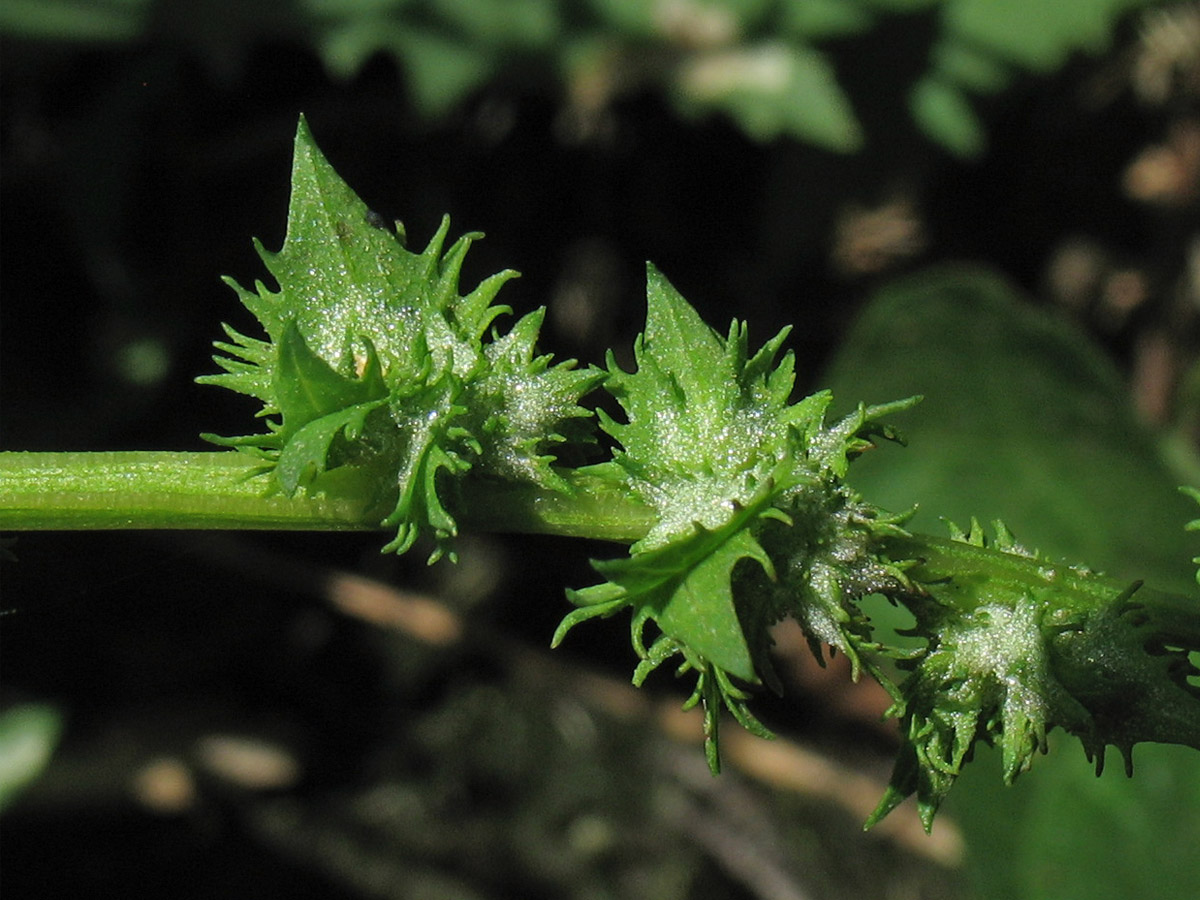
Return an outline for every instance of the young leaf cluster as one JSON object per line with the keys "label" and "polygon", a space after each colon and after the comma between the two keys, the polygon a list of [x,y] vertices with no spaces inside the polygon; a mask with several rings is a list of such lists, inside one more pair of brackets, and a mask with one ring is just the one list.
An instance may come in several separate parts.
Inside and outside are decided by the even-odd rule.
{"label": "young leaf cluster", "polygon": [[926,647],[898,661],[909,673],[889,714],[901,719],[904,742],[887,792],[867,824],[875,822],[914,792],[926,829],[979,740],[1001,747],[1003,776],[1007,784],[1029,768],[1036,754],[1047,750],[1047,734],[1057,726],[1078,737],[1100,775],[1108,744],[1118,748],[1131,775],[1133,743],[1149,740],[1200,747],[1200,689],[1189,653],[1200,650],[1195,604],[1172,605],[1139,582],[1124,586],[1084,569],[1053,564],[1018,544],[1001,521],[994,524],[995,538],[989,541],[975,520],[967,533],[951,525],[951,541],[923,540],[922,559],[909,570],[912,588],[903,599],[917,620],[913,632],[925,638]]}
{"label": "young leaf cluster", "polygon": [[[827,641],[858,660],[855,597],[903,578],[898,569],[871,554],[868,535],[896,525],[860,501],[842,482],[849,460],[868,446],[868,435],[883,432],[875,418],[916,401],[860,410],[835,425],[824,424],[832,395],[822,391],[793,404],[794,362],[790,353],[779,356],[786,328],[751,355],[746,324],[734,321],[725,337],[710,329],[657,270],[648,268],[646,330],[634,346],[635,372],[623,372],[610,353],[606,389],[620,402],[625,422],[600,412],[601,427],[620,445],[610,461],[591,468],[618,490],[633,493],[655,512],[655,523],[624,559],[593,563],[606,582],[569,594],[580,608],[566,618],[555,637],[556,645],[575,623],[630,608],[633,644],[640,658],[635,682],[678,653],[684,669],[699,673],[696,700],[705,699],[709,760],[715,770],[717,714],[722,703],[746,726],[761,733],[731,677],[749,683],[771,680],[769,626],[789,614],[799,618],[816,641]],[[651,624],[657,636],[648,647],[643,633]]]}
{"label": "young leaf cluster", "polygon": [[265,342],[225,327],[230,341],[217,343],[224,373],[199,379],[261,400],[268,433],[211,440],[261,455],[276,488],[289,495],[302,488],[313,493],[370,492],[384,525],[397,531],[387,549],[405,552],[423,532],[436,539],[438,556],[458,531],[446,494],[447,482],[468,472],[530,483],[549,489],[566,489],[554,468],[553,445],[577,436],[577,421],[590,415],[577,401],[599,381],[600,373],[535,354],[542,310],[525,315],[504,335],[493,327],[494,319],[510,310],[493,302],[500,287],[517,273],[505,270],[461,296],[458,283],[464,256],[477,234],[465,235],[445,250],[447,218],[421,253],[407,250],[402,225],[390,226],[362,202],[327,163],[302,119],[296,136],[287,237],[276,254],[255,243],[279,290],[258,282],[253,292],[229,282],[269,336]]}

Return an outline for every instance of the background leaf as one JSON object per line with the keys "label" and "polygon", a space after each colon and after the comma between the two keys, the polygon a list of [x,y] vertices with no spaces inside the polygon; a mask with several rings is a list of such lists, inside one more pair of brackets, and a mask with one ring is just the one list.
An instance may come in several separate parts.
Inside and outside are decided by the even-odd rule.
{"label": "background leaf", "polygon": [[[1161,0],[793,0],[601,0],[560,5],[549,0],[303,0],[296,5],[244,2],[233,17],[219,0],[189,5],[189,20],[175,26],[169,0],[106,0],[102,2],[10,0],[0,13],[0,30],[21,36],[79,41],[137,41],[160,32],[222,47],[219,56],[239,57],[262,34],[292,33],[318,51],[328,72],[338,79],[354,79],[379,53],[391,57],[403,72],[411,105],[427,120],[445,119],[490,85],[514,78],[544,85],[559,80],[585,119],[603,111],[614,99],[649,89],[670,97],[680,112],[691,117],[723,112],[749,137],[759,142],[789,136],[838,153],[856,153],[873,140],[891,141],[894,122],[880,119],[864,130],[855,107],[877,115],[879,103],[852,96],[842,86],[880,64],[915,96],[910,112],[926,135],[959,155],[976,155],[984,141],[969,100],[954,90],[994,91],[1008,83],[1008,66],[1046,74],[1062,67],[1077,53],[1105,51],[1123,15]],[[884,30],[892,25],[909,34],[897,42]],[[829,43],[861,39],[862,44],[840,48]],[[910,58],[918,65],[896,67],[897,60]],[[598,53],[579,53],[581,47],[599,48]],[[835,67],[828,56],[843,53]]]}
{"label": "background leaf", "polygon": [[926,271],[879,291],[860,318],[823,380],[837,398],[879,399],[921,392],[926,399],[897,423],[912,445],[910,451],[871,454],[856,465],[850,479],[871,501],[896,511],[920,504],[911,528],[944,535],[941,516],[963,525],[974,515],[983,521],[1001,518],[1023,544],[1057,558],[1082,562],[1120,578],[1144,578],[1167,590],[1192,590],[1183,525],[1193,512],[1159,456],[1150,433],[1133,418],[1119,374],[1108,360],[1064,322],[1031,307],[1004,278],[982,269],[950,267]]}
{"label": "background leaf", "polygon": [[[388,220],[401,216],[421,249],[443,215],[490,233],[467,257],[465,284],[511,264],[525,273],[504,295],[520,313],[548,303],[544,348],[600,363],[606,347],[628,347],[642,320],[644,260],[654,259],[711,323],[745,316],[757,341],[792,323],[800,379],[812,385],[870,284],[913,266],[913,257],[986,259],[1024,284],[1044,283],[1059,254],[1084,237],[1103,266],[1079,314],[1124,353],[1190,303],[1185,276],[1196,208],[1139,204],[1123,192],[1123,168],[1195,104],[1176,93],[1167,106],[1146,108],[1133,79],[1171,12],[1192,14],[1193,3],[1117,22],[1114,50],[1041,76],[943,34],[946,4],[935,0],[827,0],[868,16],[864,31],[831,39],[785,29],[784,10],[814,7],[814,0],[782,0],[721,38],[737,46],[773,38],[813,47],[830,58],[867,136],[865,151],[845,158],[785,137],[757,144],[723,112],[685,121],[669,103],[673,63],[702,51],[657,28],[645,13],[666,6],[711,12],[719,3],[623,1],[646,26],[618,24],[604,0],[572,2],[553,47],[531,52],[481,38],[483,72],[440,117],[417,114],[410,58],[380,41],[387,28],[426,29],[444,39],[430,65],[466,65],[468,38],[424,0],[74,1],[72,9],[118,10],[137,27],[124,42],[79,41],[81,31],[49,22],[58,2],[13,0],[0,5],[4,302],[0,304],[0,438],[8,449],[202,449],[197,430],[244,435],[251,402],[230,392],[195,388],[220,318],[255,336],[260,333],[214,276],[227,271],[248,286],[262,268],[245,245],[253,233],[274,249],[282,239],[290,139],[301,109],[346,179]],[[799,798],[774,786],[749,797],[745,778],[709,779],[695,747],[664,749],[649,726],[585,715],[559,675],[587,684],[597,668],[628,681],[627,623],[612,619],[555,652],[553,673],[432,650],[332,609],[312,566],[334,567],[437,595],[538,655],[566,607],[561,586],[588,584],[587,557],[609,551],[548,538],[468,537],[459,566],[423,567],[423,556],[380,557],[378,535],[49,533],[20,541],[21,562],[0,571],[4,604],[0,683],[15,696],[55,698],[87,734],[119,734],[116,744],[63,746],[42,782],[0,819],[9,895],[342,896],[378,872],[429,889],[421,897],[706,898],[752,894],[718,855],[695,841],[695,826],[734,808],[758,817],[769,803],[789,811],[776,834],[737,821],[728,846],[775,858],[797,894],[823,898],[961,897],[962,870],[908,852],[824,799]],[[1126,845],[1143,812],[1079,823],[1080,794],[1101,787],[1137,790],[1161,748],[1139,747],[1133,783],[1114,770],[1097,784],[1077,748],[1065,747],[1005,790],[985,758],[963,774],[980,785],[974,860],[995,860],[1011,899],[1031,895],[1016,844],[1057,842],[1061,872],[1125,887],[1124,897],[1197,895],[1180,871],[1196,844],[1163,843],[1156,827]],[[231,803],[226,784],[201,779],[197,805],[174,821],[132,805],[126,754],[174,753],[210,733],[262,726],[308,767],[299,789]],[[913,84],[930,72],[963,90],[987,132],[989,151],[967,167],[913,131],[906,103]],[[874,746],[836,701],[855,692],[812,682],[787,692],[786,709],[762,709],[771,726],[840,757],[864,758]],[[847,208],[875,209],[897,194],[906,201],[903,250],[868,254],[872,268],[830,266]],[[1128,321],[1106,319],[1109,273],[1143,278],[1154,287]],[[151,385],[132,383],[119,362],[127,348],[148,343],[166,356],[165,375]],[[854,466],[907,465],[932,448],[916,433],[910,450],[882,446]],[[323,40],[354,24],[361,53],[339,70]],[[1195,312],[1169,333],[1185,367],[1195,358]],[[996,823],[1012,817],[1029,824],[1027,791],[1047,808],[1031,835]],[[651,765],[698,764],[682,807],[677,774]],[[1128,889],[1133,853],[1163,874]],[[1089,827],[1106,841],[1101,853],[1068,854]],[[46,28],[23,31],[11,13],[45,14]],[[941,821],[917,850],[952,843]],[[113,791],[111,805],[96,806],[95,788]],[[1195,390],[1181,419],[1198,421]],[[1070,809],[1057,835],[1055,803]]]}
{"label": "background leaf", "polygon": [[27,704],[9,709],[0,716],[0,812],[8,808],[23,788],[39,776],[49,762],[63,727],[62,715],[53,707],[41,704]]}
{"label": "background leaf", "polygon": [[970,157],[978,155],[985,145],[985,133],[965,94],[956,86],[936,77],[926,76],[914,86],[910,99],[910,108],[915,121],[929,137],[937,141],[961,157]]}
{"label": "background leaf", "polygon": [[[1099,352],[1067,324],[1033,307],[1003,278],[982,269],[955,267],[925,271],[880,291],[864,311],[824,379],[838,398],[898,396],[920,385],[927,399],[901,423],[911,447],[906,451],[870,454],[856,465],[849,479],[871,500],[896,509],[922,502],[911,528],[944,534],[937,519],[1002,518],[1021,542],[1052,556],[1087,561],[1116,575],[1190,593],[1189,551],[1183,526],[1191,512],[1157,454],[1151,435],[1132,418],[1118,372]],[[963,774],[946,806],[965,828],[976,887],[984,897],[1124,900],[1152,884],[1179,897],[1200,889],[1197,816],[1200,757],[1184,748],[1140,744],[1135,751],[1136,778],[1129,780],[1112,764],[1098,783],[1076,744],[1060,738],[1011,789],[1001,785],[998,752],[986,751]]]}
{"label": "background leaf", "polygon": [[1052,4],[1040,0],[954,0],[945,6],[945,21],[948,32],[964,43],[990,49],[1001,57],[1036,71],[1047,71],[1064,64],[1071,53],[1079,50],[1099,52],[1105,49],[1110,39],[1113,24],[1120,15],[1139,6],[1149,5],[1143,0],[1056,0]]}
{"label": "background leaf", "polygon": [[833,67],[822,54],[808,47],[772,42],[718,53],[695,56],[679,73],[676,96],[685,109],[715,108],[727,112],[749,136],[761,141],[788,134],[800,137],[822,147],[841,152],[851,152],[860,148],[864,139],[850,101],[837,82]]}

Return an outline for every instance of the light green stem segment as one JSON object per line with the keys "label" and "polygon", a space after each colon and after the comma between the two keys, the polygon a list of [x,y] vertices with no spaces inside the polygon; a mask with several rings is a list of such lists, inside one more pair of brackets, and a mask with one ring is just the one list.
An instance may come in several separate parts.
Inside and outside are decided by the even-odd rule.
{"label": "light green stem segment", "polygon": [[[950,539],[919,534],[885,538],[881,546],[892,559],[913,559],[921,562],[909,573],[925,581],[953,580],[962,585],[985,586],[988,582],[1023,586],[1032,589],[1056,586],[1073,594],[1080,609],[1105,607],[1133,585],[1124,582],[1078,572],[1067,565],[1015,555]],[[1200,597],[1178,594],[1140,585],[1132,593],[1132,602],[1152,612],[1157,629],[1175,643],[1200,651]],[[952,596],[966,605],[987,595],[983,590],[963,590]]]}
{"label": "light green stem segment", "polygon": [[354,530],[372,527],[363,520],[364,504],[323,498],[271,496],[260,466],[243,454],[228,451],[202,452],[123,451],[119,452],[0,452],[0,530],[155,529],[267,529]]}
{"label": "light green stem segment", "polygon": [[[207,452],[124,451],[120,452],[0,452],[0,531],[131,529],[376,530],[385,514],[374,498],[340,498],[274,493],[258,462],[240,453],[229,451]],[[565,494],[532,487],[471,481],[458,511],[464,525],[495,531],[542,533],[620,541],[633,541],[647,532],[653,519],[649,509],[589,476],[571,473],[572,492]]]}
{"label": "light green stem segment", "polygon": [[544,534],[628,543],[633,543],[646,535],[656,520],[656,513],[625,490],[616,487],[610,482],[579,470],[561,473],[570,490],[566,493],[529,485],[472,480],[465,482],[461,502],[454,507],[464,525],[482,531]]}
{"label": "light green stem segment", "polygon": [[[273,491],[257,460],[234,451],[200,452],[121,451],[117,452],[0,452],[0,531],[124,529],[377,530],[387,511],[375,498],[308,496],[302,491],[292,498]],[[494,532],[538,533],[631,543],[645,535],[654,521],[654,512],[624,491],[584,471],[563,472],[570,489],[565,493],[527,485],[467,479],[451,506],[463,527]],[[971,581],[993,578],[1039,586],[1058,580],[1097,599],[1110,598],[1124,586],[1083,577],[1064,567],[925,535],[914,535],[883,542],[892,558],[921,559],[924,575]],[[1143,588],[1136,599],[1157,609],[1191,645],[1200,643],[1196,601]]]}

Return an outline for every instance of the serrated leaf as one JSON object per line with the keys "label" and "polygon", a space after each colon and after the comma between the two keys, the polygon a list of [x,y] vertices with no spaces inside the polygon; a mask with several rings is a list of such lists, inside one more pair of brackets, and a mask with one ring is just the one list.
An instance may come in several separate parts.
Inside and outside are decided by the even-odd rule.
{"label": "serrated leaf", "polygon": [[743,559],[753,560],[769,573],[773,566],[762,548],[747,530],[738,530],[693,565],[684,579],[678,583],[658,608],[657,622],[663,630],[717,667],[745,681],[758,681],[755,665],[755,655],[748,643],[735,607],[732,586],[733,569]]}
{"label": "serrated leaf", "polygon": [[[861,315],[825,379],[839,396],[894,396],[916,387],[927,400],[906,419],[912,452],[857,463],[850,480],[872,500],[897,509],[922,501],[913,528],[936,531],[940,518],[1001,517],[1048,557],[1086,562],[1122,579],[1138,579],[1179,591],[1195,591],[1187,536],[1180,526],[1195,509],[1179,492],[1144,428],[1134,420],[1121,377],[1081,334],[1030,304],[1003,278],[984,269],[958,267],[930,270],[896,282],[878,293]],[[1167,871],[1169,884],[1200,884],[1194,789],[1200,782],[1200,755],[1177,747],[1138,746],[1134,780],[1107,771],[1099,783],[1077,753],[1056,751],[1052,735],[1050,755],[1038,760],[1039,776],[1002,787],[999,754],[976,744],[976,761],[964,769],[947,804],[966,832],[977,890],[987,898],[1029,897],[1033,900],[1116,900],[1136,895]]]}
{"label": "serrated leaf", "polygon": [[[746,324],[733,321],[725,338],[711,329],[653,266],[647,266],[647,327],[634,343],[636,371],[624,372],[609,355],[606,388],[620,403],[626,422],[601,413],[601,426],[621,444],[610,462],[588,468],[591,474],[637,494],[658,518],[625,559],[592,563],[607,582],[567,595],[580,608],[566,617],[553,638],[556,644],[577,623],[631,608],[631,643],[641,659],[634,676],[635,684],[672,655],[683,654],[682,671],[698,672],[698,684],[689,703],[705,705],[706,755],[714,772],[719,766],[717,738],[722,705],[755,734],[764,732],[745,707],[746,696],[728,678],[771,682],[769,627],[789,612],[803,622],[815,651],[827,640],[850,655],[857,669],[867,623],[854,606],[856,598],[903,577],[869,551],[869,534],[897,527],[843,488],[840,478],[850,458],[863,449],[872,433],[890,434],[874,417],[909,406],[913,401],[866,408],[827,429],[823,418],[831,399],[825,391],[791,404],[794,369],[790,353],[778,360],[786,329],[751,355]],[[652,621],[662,634],[647,650],[642,630]]]}
{"label": "serrated leaf", "polygon": [[647,615],[655,620],[663,633],[700,658],[746,681],[757,681],[754,660],[735,607],[731,584],[732,570],[742,558],[753,560],[770,573],[772,564],[761,547],[744,528],[745,513],[717,532],[697,528],[692,536],[622,559],[593,562],[593,567],[609,581],[589,602],[611,602],[618,599],[635,610],[635,615]]}
{"label": "serrated leaf", "polygon": [[457,522],[445,508],[438,489],[438,475],[444,471],[451,476],[465,472],[471,467],[458,454],[444,448],[427,433],[422,440],[415,440],[406,457],[404,466],[399,475],[400,495],[394,510],[383,522],[384,526],[397,528],[397,537],[384,548],[385,552],[403,553],[410,549],[424,527],[430,529],[439,543],[430,559],[431,563],[442,555],[444,541],[457,535]]}
{"label": "serrated leaf", "polygon": [[636,372],[626,374],[610,358],[607,388],[620,403],[628,421],[618,422],[601,412],[601,426],[622,445],[613,458],[632,489],[659,513],[659,520],[638,547],[645,550],[690,533],[695,524],[715,530],[734,515],[737,506],[750,503],[783,460],[796,460],[795,442],[807,424],[797,415],[817,412],[814,406],[787,406],[794,376],[790,354],[774,366],[785,331],[749,358],[746,325],[733,322],[728,337],[720,338],[652,265],[647,268],[647,329],[635,344]]}
{"label": "serrated leaf", "polygon": [[[369,208],[335,172],[318,148],[303,118],[297,132],[287,235],[282,250],[273,254],[258,245],[260,254],[281,288],[277,294],[263,288],[242,298],[277,344],[287,323],[293,322],[312,351],[341,374],[353,374],[361,365],[361,338],[370,337],[389,386],[410,377],[412,341],[422,332],[437,357],[436,365],[463,373],[475,363],[482,318],[502,283],[516,274],[507,271],[486,281],[464,299],[457,295],[457,280],[464,255],[477,234],[462,237],[442,255],[450,224],[447,217],[422,253],[409,252],[398,234],[375,226]],[[487,321],[506,310],[494,307]],[[440,325],[444,333],[429,333]]]}
{"label": "serrated leaf", "polygon": [[[827,429],[823,420],[831,396],[825,391],[793,404],[789,399],[794,377],[790,353],[777,361],[786,330],[750,355],[746,325],[734,321],[724,339],[709,327],[655,268],[647,267],[647,324],[634,346],[635,372],[621,371],[610,356],[607,389],[620,403],[626,422],[601,413],[601,426],[621,444],[610,462],[588,470],[634,492],[656,512],[657,520],[626,559],[593,564],[610,583],[570,595],[587,610],[574,614],[567,625],[629,605],[634,608],[635,624],[651,618],[698,669],[707,663],[743,678],[751,678],[769,640],[766,629],[786,612],[793,612],[808,628],[811,641],[831,641],[852,656],[864,620],[851,607],[858,594],[873,591],[894,574],[866,552],[866,536],[875,527],[876,512],[843,490],[840,480],[850,458],[865,448],[870,433],[888,433],[874,418],[906,407],[915,401],[865,408]],[[744,558],[754,559],[764,577],[754,579],[753,608],[736,611],[732,587],[734,565]],[[786,582],[776,587],[773,560],[777,551],[788,567]],[[770,526],[771,557],[758,539]],[[643,654],[637,630],[633,645]]]}
{"label": "serrated leaf", "polygon": [[551,468],[555,458],[546,450],[558,443],[586,444],[591,438],[592,413],[579,405],[579,399],[593,390],[605,377],[604,371],[594,368],[577,369],[574,359],[551,366],[552,356],[536,354],[536,341],[545,313],[540,309],[520,319],[506,335],[496,337],[484,350],[488,365],[486,373],[470,383],[464,403],[469,409],[488,411],[477,431],[484,472],[566,490],[566,482]]}
{"label": "serrated leaf", "polygon": [[[273,377],[275,351],[270,342],[244,336],[225,323],[223,329],[232,342],[214,341],[214,347],[220,354],[212,358],[224,372],[218,374],[196,377],[196,383],[223,387],[255,398],[264,404],[265,415],[279,412],[273,405],[274,394]],[[225,279],[241,296],[243,290],[229,279]]]}
{"label": "serrated leaf", "polygon": [[403,227],[385,228],[324,158],[302,118],[297,129],[287,234],[278,253],[255,245],[278,285],[275,291],[259,281],[254,292],[232,285],[268,334],[265,342],[226,328],[230,341],[217,343],[223,373],[199,379],[258,398],[269,421],[267,434],[214,441],[256,453],[274,468],[275,485],[290,494],[304,485],[319,491],[354,491],[374,509],[386,500],[396,505],[384,522],[398,531],[388,548],[403,552],[424,529],[439,539],[435,558],[458,529],[442,494],[476,465],[486,474],[565,490],[566,482],[553,471],[553,447],[566,435],[586,441],[589,412],[577,403],[602,375],[594,370],[575,371],[573,360],[555,366],[534,351],[542,313],[525,316],[509,336],[490,331],[497,317],[511,310],[494,303],[497,292],[516,272],[494,274],[464,296],[458,292],[462,264],[476,234],[464,235],[443,251],[450,224],[446,217],[424,250],[415,253],[405,248]]}

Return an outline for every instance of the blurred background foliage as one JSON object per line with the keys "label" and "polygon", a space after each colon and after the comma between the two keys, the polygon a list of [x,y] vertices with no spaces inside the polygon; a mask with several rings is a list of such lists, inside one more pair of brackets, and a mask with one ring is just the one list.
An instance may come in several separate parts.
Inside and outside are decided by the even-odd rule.
{"label": "blurred background foliage", "polygon": [[58,41],[135,42],[166,36],[182,39],[217,71],[237,64],[263,35],[288,36],[315,48],[332,78],[352,78],[378,53],[390,55],[405,72],[410,102],[425,118],[441,119],[477,90],[501,77],[516,77],[541,86],[556,80],[572,100],[579,128],[595,127],[594,118],[620,94],[649,89],[664,94],[681,114],[698,115],[715,111],[726,112],[751,139],[766,140],[783,134],[843,153],[859,150],[864,142],[863,125],[822,44],[887,31],[903,20],[920,16],[928,24],[924,57],[897,72],[899,91],[920,129],[958,155],[975,156],[985,147],[985,130],[972,108],[971,96],[995,94],[1022,74],[1053,72],[1079,51],[1094,53],[1108,49],[1115,26],[1131,10],[1155,5],[1154,0],[926,0],[450,0],[291,0],[281,3],[228,4],[215,0],[184,4],[165,0],[9,0],[0,14],[0,27],[10,34]]}
{"label": "blurred background foliage", "polygon": [[[1173,487],[1200,483],[1200,334],[1200,4],[1106,0],[301,0],[235,3],[218,0],[7,0],[0,8],[1,443],[5,449],[204,449],[198,431],[237,433],[251,410],[236,397],[196,386],[222,319],[251,328],[216,275],[261,276],[248,239],[282,240],[291,134],[301,111],[340,173],[384,215],[402,218],[419,244],[448,210],[459,228],[490,231],[468,261],[467,281],[511,265],[526,274],[504,290],[517,310],[549,305],[545,349],[598,363],[608,345],[625,355],[641,322],[644,261],[651,258],[714,325],[745,316],[761,340],[790,322],[805,388],[832,386],[844,404],[926,394],[903,424],[911,449],[883,448],[860,463],[857,483],[874,501],[902,509],[919,501],[918,527],[938,533],[938,517],[1003,519],[1026,544],[1121,575],[1194,591],[1183,523],[1194,515]],[[6,892],[129,890],[178,896],[725,898],[1188,896],[1200,888],[1200,762],[1176,748],[1138,747],[1132,782],[1113,764],[1099,781],[1067,740],[1008,790],[988,754],[968,772],[929,839],[905,808],[872,834],[858,831],[886,779],[895,731],[877,720],[887,698],[813,665],[793,627],[780,626],[776,649],[788,692],[759,704],[779,742],[731,738],[725,776],[710,779],[669,676],[632,694],[619,622],[549,654],[544,645],[566,606],[561,586],[590,583],[587,559],[612,550],[547,539],[471,538],[456,569],[379,556],[376,536],[25,535],[4,574],[0,796]]]}

